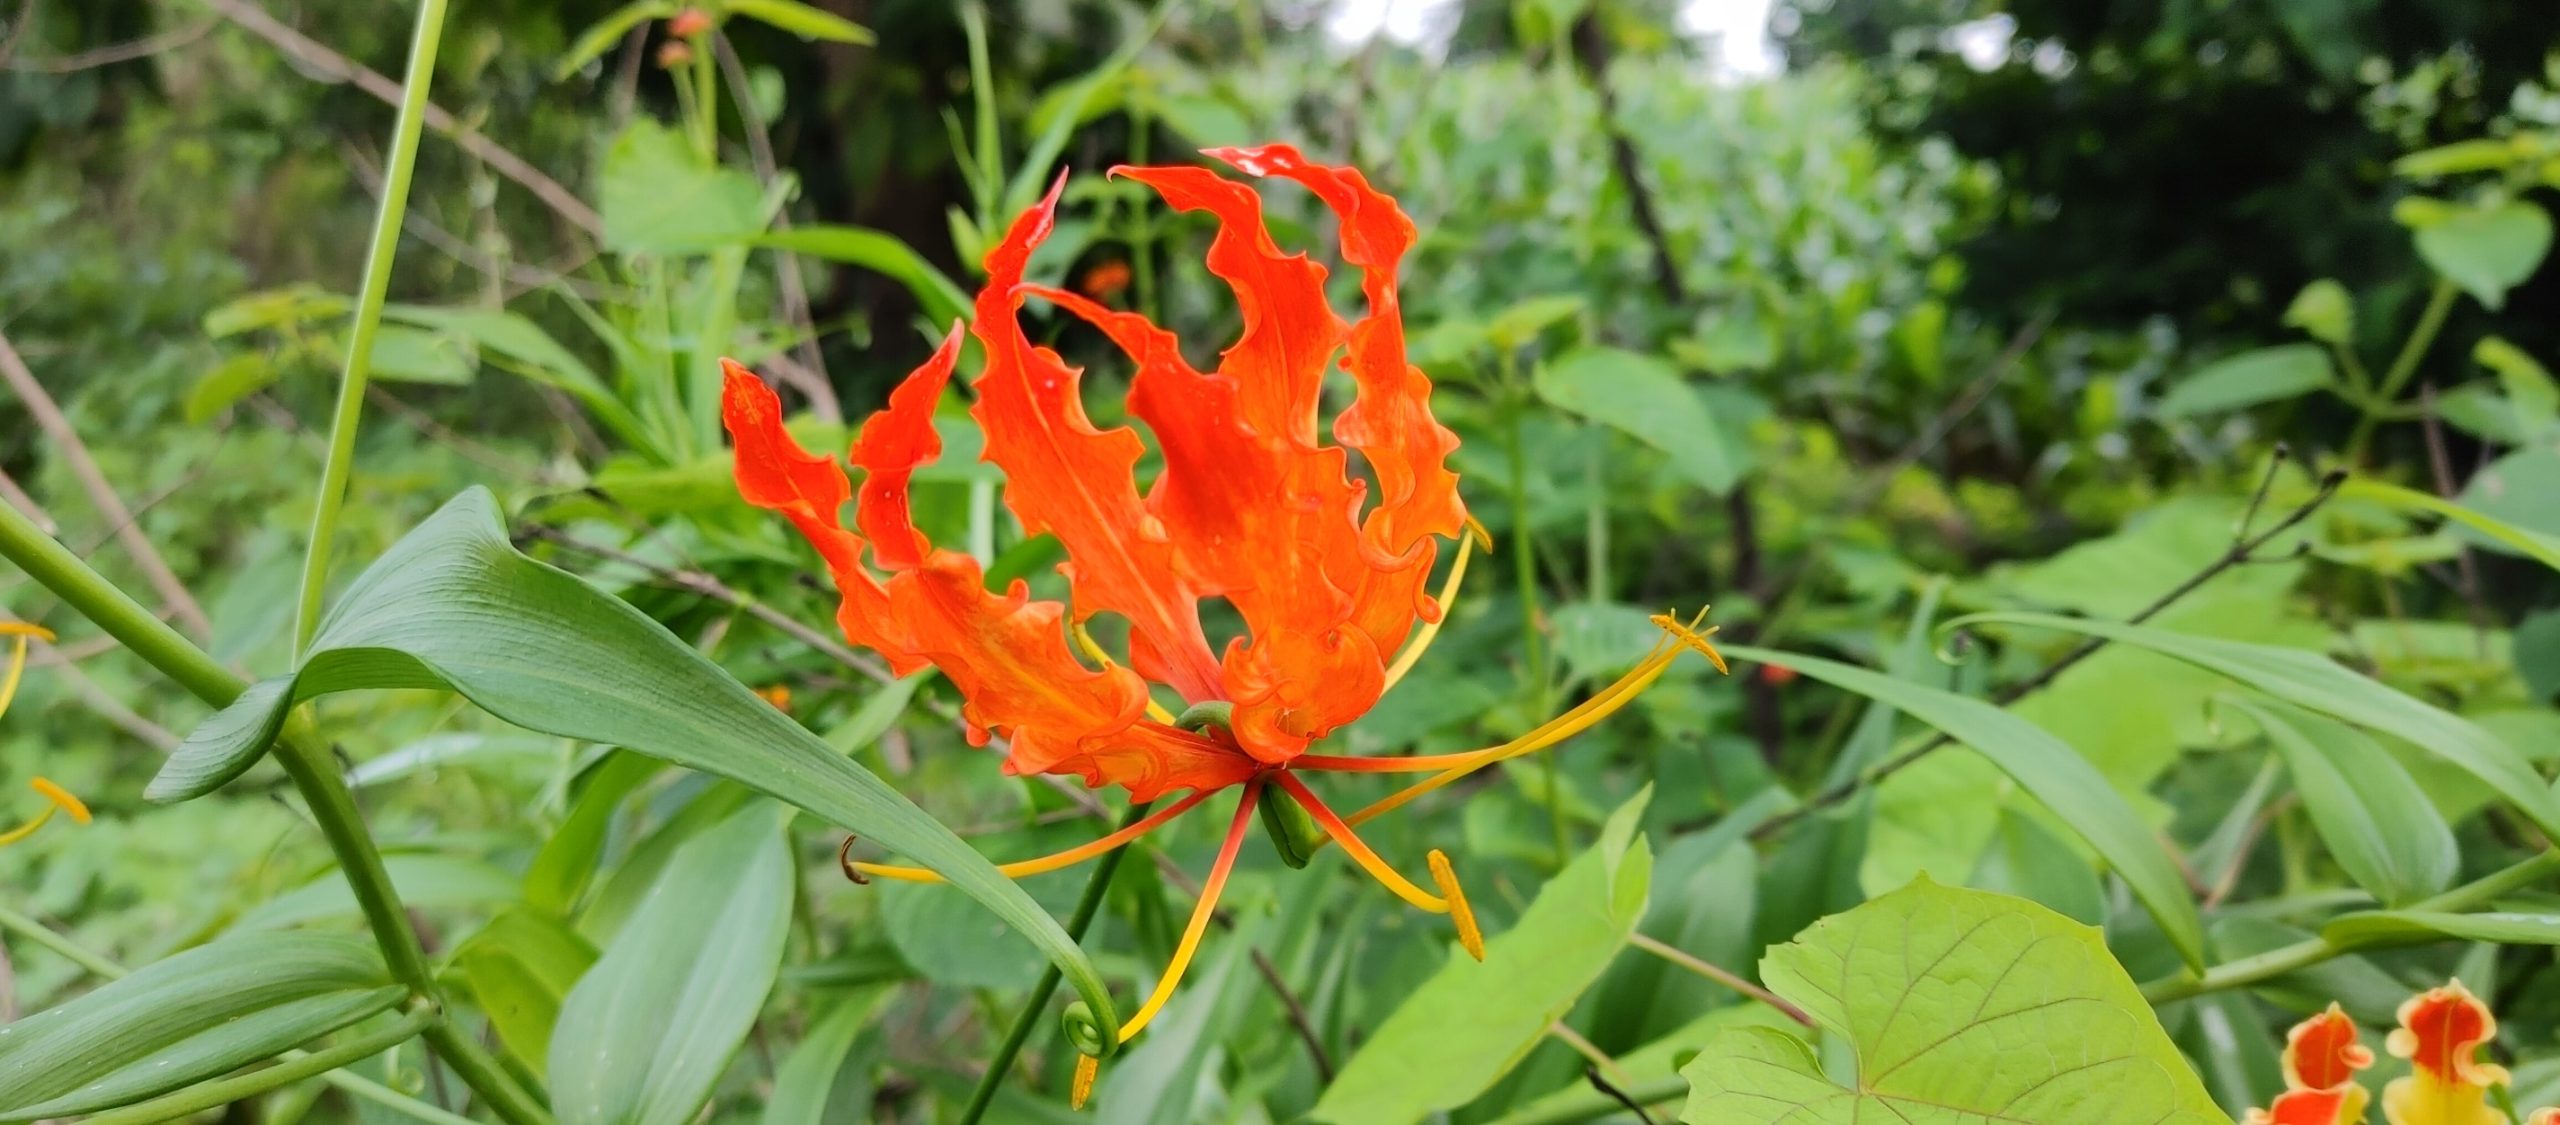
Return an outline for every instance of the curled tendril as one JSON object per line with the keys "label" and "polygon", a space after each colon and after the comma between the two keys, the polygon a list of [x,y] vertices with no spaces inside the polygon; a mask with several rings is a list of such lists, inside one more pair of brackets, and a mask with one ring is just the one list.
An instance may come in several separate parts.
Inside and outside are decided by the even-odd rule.
{"label": "curled tendril", "polygon": [[848,833],[838,853],[840,868],[847,880],[856,885],[869,885],[871,881],[869,877],[859,871],[851,857],[851,852],[859,837]]}
{"label": "curled tendril", "polygon": [[1190,705],[1175,720],[1173,725],[1183,730],[1196,732],[1210,726],[1231,727],[1233,702],[1220,700],[1211,700]]}
{"label": "curled tendril", "polygon": [[1117,1052],[1119,1040],[1115,1029],[1104,1027],[1094,1016],[1090,1005],[1081,1000],[1069,1004],[1062,1015],[1062,1029],[1069,1043],[1081,1054],[1098,1059],[1107,1058]]}

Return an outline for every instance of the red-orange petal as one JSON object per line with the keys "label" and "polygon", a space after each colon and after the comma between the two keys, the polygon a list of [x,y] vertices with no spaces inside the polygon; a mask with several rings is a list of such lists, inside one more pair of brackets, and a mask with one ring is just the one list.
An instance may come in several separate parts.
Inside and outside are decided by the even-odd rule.
{"label": "red-orange petal", "polygon": [[2410,1060],[2411,1075],[2392,1081],[2383,1094],[2385,1116],[2397,1125],[2504,1125],[2505,1115],[2487,1105],[2488,1089],[2508,1082],[2506,1068],[2476,1058],[2478,1051],[2496,1036],[2496,1020],[2486,1005],[2456,980],[2413,997],[2399,1009],[2400,1027],[2391,1033],[2385,1045],[2393,1055]]}
{"label": "red-orange petal", "polygon": [[858,527],[870,540],[874,558],[885,570],[905,570],[919,565],[929,544],[913,523],[909,489],[914,469],[938,456],[942,445],[933,424],[933,413],[958,358],[964,336],[956,323],[932,356],[893,390],[886,407],[865,420],[851,449],[851,461],[866,470],[856,514]]}
{"label": "red-orange petal", "polygon": [[2373,1065],[2374,1054],[2359,1042],[2359,1030],[2338,1004],[2332,1003],[2326,1010],[2296,1024],[2288,1033],[2282,1060],[2283,1072],[2289,1088],[2317,1090],[2331,1089],[2354,1082],[2356,1072]]}
{"label": "red-orange petal", "polygon": [[[1046,772],[1082,755],[1120,745],[1145,706],[1145,685],[1127,669],[1088,670],[1068,650],[1058,603],[1031,601],[1019,580],[1003,595],[990,594],[976,560],[962,553],[928,548],[916,565],[880,582],[859,563],[864,539],[840,526],[838,512],[851,492],[843,467],[832,458],[807,452],[783,429],[777,397],[758,377],[733,363],[724,388],[724,420],[735,445],[734,469],[742,496],[752,504],[785,514],[818,549],[843,595],[837,621],[849,641],[881,652],[901,674],[936,665],[961,693],[972,737],[982,742],[988,729],[1001,730],[1013,741],[1007,768],[1024,773]],[[903,513],[904,495],[889,501]],[[1089,776],[1118,780],[1109,772]]]}
{"label": "red-orange petal", "polygon": [[977,298],[973,331],[985,347],[988,360],[973,413],[986,434],[986,457],[1007,474],[1006,501],[1029,532],[1055,534],[1070,559],[1059,569],[1069,577],[1078,621],[1104,610],[1120,614],[1132,624],[1132,666],[1194,702],[1225,697],[1197,615],[1197,594],[1183,583],[1169,539],[1140,503],[1132,471],[1144,448],[1137,435],[1124,427],[1098,431],[1089,420],[1079,397],[1080,374],[1053,353],[1030,343],[1017,321],[1018,288],[1028,257],[1050,232],[1062,178],[1045,199],[1022,213],[984,261],[989,279]]}
{"label": "red-orange petal", "polygon": [[1142,719],[1120,735],[1095,741],[1094,746],[1053,764],[1046,772],[1081,775],[1088,787],[1115,784],[1127,789],[1132,800],[1148,801],[1175,790],[1213,791],[1251,779],[1260,767],[1254,759],[1197,734]]}
{"label": "red-orange petal", "polygon": [[2322,1090],[2297,1089],[2278,1096],[2266,1110],[2251,1109],[2243,1119],[2244,1125],[2359,1125],[2369,1096],[2361,1087],[2348,1086],[2336,1089]]}

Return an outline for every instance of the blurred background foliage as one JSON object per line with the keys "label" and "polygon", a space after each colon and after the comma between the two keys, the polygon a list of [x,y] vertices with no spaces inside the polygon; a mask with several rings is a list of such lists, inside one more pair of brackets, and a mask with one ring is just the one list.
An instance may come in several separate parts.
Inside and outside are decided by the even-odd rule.
{"label": "blurred background foliage", "polygon": [[[2559,282],[2542,266],[2560,154],[2560,6],[2480,0],[1781,0],[1763,57],[1701,35],[1672,0],[1428,3],[1418,39],[1344,37],[1349,7],[1319,1],[823,0],[879,45],[821,42],[743,17],[724,25],[718,60],[670,59],[664,25],[600,0],[456,0],[432,96],[564,194],[548,200],[486,156],[431,137],[422,154],[340,557],[368,559],[467,483],[498,490],[525,546],[629,598],[1001,858],[1092,836],[1078,804],[964,749],[945,684],[878,684],[775,622],[826,629],[833,607],[803,550],[734,499],[698,372],[730,353],[776,375],[815,436],[873,410],[955,314],[990,236],[1065,164],[1068,217],[1033,273],[1159,318],[1204,362],[1233,335],[1233,300],[1199,263],[1207,229],[1101,169],[1271,139],[1360,166],[1420,223],[1404,294],[1415,358],[1437,379],[1472,506],[1500,543],[1423,670],[1345,738],[1351,753],[1457,750],[1520,733],[1643,654],[1649,611],[1712,600],[1729,633],[1978,693],[2026,681],[2068,645],[2005,633],[1961,663],[1938,661],[1931,620],[1961,610],[2038,607],[2123,618],[2226,555],[2245,510],[2268,522],[2332,464],[2454,497],[2526,529],[2560,535]],[[73,548],[137,591],[156,587],[96,494],[102,481],[200,605],[213,653],[257,673],[285,664],[294,572],[390,114],[333,60],[399,73],[405,6],[260,0],[23,1],[0,13],[0,328],[82,439],[96,482],[23,392],[0,397],[0,466]],[[1559,754],[1384,829],[1383,850],[1460,850],[1497,933],[1643,784],[1656,862],[1644,932],[1726,967],[1923,869],[2099,921],[2138,978],[2171,968],[2162,939],[2041,806],[1972,754],[1942,754],[1768,840],[1746,842],[1727,815],[1855,776],[1916,729],[1887,710],[1765,667],[1722,680],[1685,665],[1634,710]],[[154,809],[139,788],[202,711],[14,577],[0,592],[12,615],[57,625],[0,737],[0,793],[41,771],[94,800],[100,822],[0,853],[7,902],[135,964],[236,926],[345,918],[319,847],[267,767],[212,799]],[[2560,589],[2536,562],[2379,506],[2335,502],[2257,564],[2219,571],[2154,625],[2324,653],[2474,720],[2538,763],[2560,749]],[[783,1085],[883,1121],[946,1115],[1038,966],[1029,948],[946,891],[840,884],[826,833],[801,831],[802,893],[782,985],[720,1089],[720,1120],[746,1120]],[[1443,955],[1443,935],[1333,866],[1296,874],[1253,857],[1187,1000],[1104,1081],[1102,1120],[1288,1120]],[[2016,706],[2092,760],[2189,858],[2226,953],[2358,893],[2254,726],[2216,721],[2228,682],[2150,652],[2105,650]],[[586,749],[505,729],[445,697],[389,692],[324,705],[401,887],[446,954],[516,907],[522,873],[597,785]],[[669,770],[611,794],[577,940],[604,944],[678,844],[736,806],[736,791]],[[2477,947],[2347,959],[2325,984],[2374,1010],[2450,968],[2498,994],[2528,1081],[2560,1074],[2548,952]],[[1584,995],[1567,1022],[1649,1081],[1738,1009],[1735,996],[1630,954]],[[918,478],[929,530],[1055,595],[1054,546],[1012,527],[964,414],[945,411],[946,457]],[[1157,963],[1213,839],[1204,817],[1119,876],[1099,951],[1116,980]],[[2465,874],[2497,867],[2534,840],[2481,793],[2386,739],[2459,837]],[[1549,1041],[1458,1117],[1483,1122],[1594,1097],[1569,1049]],[[2173,1004],[2163,1015],[2190,1048],[2236,1019],[2265,1039],[2312,990]],[[15,950],[0,1012],[41,1008],[79,986],[71,964]],[[1302,192],[1267,193],[1279,239],[1331,261],[1332,225]],[[2197,1054],[2233,1111],[2275,1089],[2272,1057]],[[1118,359],[1081,326],[1030,312],[1042,334],[1115,386]],[[1068,1052],[1036,1039],[1026,1087],[1061,1090]],[[405,1089],[440,1090],[414,1053],[370,1065]],[[1066,874],[1030,886],[1063,914],[1079,883]],[[1055,1096],[1026,1091],[1007,1113],[1038,1120]],[[484,1005],[506,986],[453,967]],[[1092,389],[1097,421],[1119,421],[1118,394]]]}

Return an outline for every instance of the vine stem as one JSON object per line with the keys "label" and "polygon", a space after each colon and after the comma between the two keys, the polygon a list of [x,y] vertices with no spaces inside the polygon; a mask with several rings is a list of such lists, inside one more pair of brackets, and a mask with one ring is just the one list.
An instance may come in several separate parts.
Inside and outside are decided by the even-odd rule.
{"label": "vine stem", "polygon": [[[419,940],[330,751],[306,714],[296,713],[273,747],[278,761],[300,793],[338,863],[394,978],[418,996],[433,1001],[440,995]],[[211,706],[226,707],[245,689],[246,683],[38,528],[15,507],[0,504],[0,554],[153,667]],[[441,1019],[425,1028],[425,1037],[471,1088],[513,1125],[548,1125],[550,1114],[473,1039]]]}
{"label": "vine stem", "polygon": [[[960,1117],[961,1125],[975,1125],[984,1117],[1012,1064],[1041,1019],[1063,976],[1054,962],[1047,967],[1021,1006],[972,1093]],[[1130,848],[1125,845],[1104,854],[1089,877],[1065,928],[1069,938],[1080,942],[1094,920],[1116,870]],[[1153,802],[1133,803],[1121,819],[1120,828],[1129,828],[1144,818]]]}
{"label": "vine stem", "polygon": [[[2141,988],[2143,999],[2156,1005],[2261,982],[2353,952],[2358,947],[2341,945],[2323,936],[2301,941],[2212,967],[2200,975],[2183,975],[2152,981]],[[2469,911],[2519,888],[2560,873],[2560,850],[2548,850],[2473,881],[2407,907],[2415,912],[2456,913]]]}
{"label": "vine stem", "polygon": [[2458,295],[2458,288],[2451,280],[2439,278],[2432,290],[2418,322],[2383,376],[2370,401],[2366,403],[2347,444],[2347,457],[2350,462],[2359,462],[2375,427],[2415,373],[2425,353],[2439,334]]}
{"label": "vine stem", "polygon": [[316,632],[338,518],[345,499],[370,369],[370,356],[379,327],[419,149],[427,102],[448,0],[420,0],[392,142],[385,160],[383,187],[355,309],[332,422],[330,441],[316,498],[297,605],[294,654],[298,662]]}

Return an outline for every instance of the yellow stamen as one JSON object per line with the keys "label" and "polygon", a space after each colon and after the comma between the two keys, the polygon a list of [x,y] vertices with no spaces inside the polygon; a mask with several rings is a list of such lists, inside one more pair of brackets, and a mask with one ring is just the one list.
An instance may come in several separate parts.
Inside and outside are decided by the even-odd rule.
{"label": "yellow stamen", "polygon": [[[1079,846],[1038,858],[997,865],[997,871],[1010,878],[1019,878],[1059,870],[1099,856],[1134,841],[1188,811],[1211,795],[1211,790],[1197,790],[1168,807],[1110,834]],[[929,868],[857,862],[847,859],[842,863],[848,878],[860,882],[863,876],[873,876],[900,881],[927,883],[945,882],[944,876]]]}
{"label": "yellow stamen", "polygon": [[1099,1061],[1096,1056],[1079,1054],[1071,1090],[1071,1110],[1081,1110],[1089,1098],[1098,1075]]}
{"label": "yellow stamen", "polygon": [[[1346,820],[1354,827],[1393,810],[1424,794],[1453,783],[1491,764],[1541,750],[1574,736],[1604,720],[1650,687],[1665,671],[1684,647],[1697,649],[1722,671],[1727,664],[1707,639],[1715,630],[1699,630],[1705,610],[1685,624],[1665,614],[1652,619],[1669,635],[1625,675],[1583,703],[1522,736],[1504,744],[1471,753],[1414,760],[1450,761],[1448,768],[1355,812]],[[1328,759],[1299,759],[1296,768],[1334,768]]]}
{"label": "yellow stamen", "polygon": [[32,624],[20,622],[0,622],[0,635],[13,637],[12,648],[5,672],[0,674],[0,712],[5,712],[17,692],[28,659],[30,639],[52,642],[56,637],[50,630]]}
{"label": "yellow stamen", "polygon": [[1422,625],[1385,673],[1383,691],[1392,689],[1418,662],[1436,638],[1460,590],[1472,552],[1480,540],[1487,551],[1492,549],[1492,537],[1481,525],[1470,518],[1461,539],[1461,545],[1437,599],[1441,617]]}
{"label": "yellow stamen", "polygon": [[1135,1037],[1158,1014],[1174,992],[1198,948],[1239,853],[1247,830],[1253,821],[1256,805],[1263,789],[1260,778],[1248,781],[1227,835],[1207,877],[1189,923],[1164,973],[1143,1005],[1118,1032],[1118,1039],[1125,1043]]}
{"label": "yellow stamen", "polygon": [[[1082,622],[1071,622],[1070,627],[1071,634],[1084,653],[1099,663],[1107,670],[1117,666],[1117,662],[1094,640]],[[1146,702],[1146,713],[1150,719],[1160,724],[1169,726],[1175,724],[1176,716],[1151,698]]]}
{"label": "yellow stamen", "polygon": [[1282,771],[1276,775],[1277,783],[1314,818],[1317,824],[1365,870],[1393,893],[1418,908],[1434,913],[1448,913],[1452,909],[1450,901],[1423,890],[1396,871],[1360,840],[1351,828],[1290,772]]}
{"label": "yellow stamen", "polygon": [[68,813],[74,821],[84,824],[91,822],[91,814],[85,805],[76,797],[47,779],[39,777],[31,781],[31,787],[48,801],[47,806],[31,818],[16,827],[0,832],[0,847],[26,839],[44,826],[59,812]]}
{"label": "yellow stamen", "polygon": [[1474,959],[1480,962],[1485,959],[1485,948],[1481,931],[1448,859],[1442,851],[1435,848],[1428,853],[1428,861],[1434,881],[1449,904],[1452,918],[1461,944]]}

